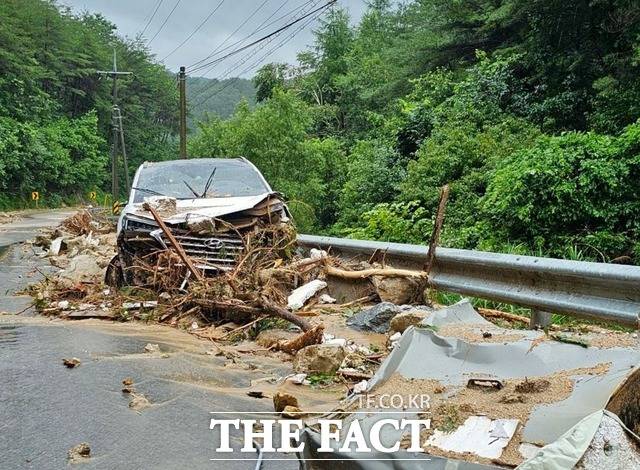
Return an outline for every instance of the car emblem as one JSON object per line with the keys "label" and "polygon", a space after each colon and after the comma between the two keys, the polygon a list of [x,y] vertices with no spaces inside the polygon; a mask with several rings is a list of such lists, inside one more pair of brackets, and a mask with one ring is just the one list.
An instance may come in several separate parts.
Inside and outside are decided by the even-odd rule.
{"label": "car emblem", "polygon": [[212,249],[220,249],[224,247],[224,243],[220,240],[215,238],[211,238],[204,240],[204,242],[203,243],[205,247]]}

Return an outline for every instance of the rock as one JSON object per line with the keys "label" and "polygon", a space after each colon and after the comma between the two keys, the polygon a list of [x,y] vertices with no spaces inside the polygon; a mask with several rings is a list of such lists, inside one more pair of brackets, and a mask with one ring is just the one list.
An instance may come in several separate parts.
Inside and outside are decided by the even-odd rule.
{"label": "rock", "polygon": [[373,276],[372,281],[379,297],[384,302],[389,302],[398,305],[410,303],[419,297],[420,283],[415,279],[396,277],[387,277]]}
{"label": "rock", "polygon": [[309,381],[306,380],[307,374],[303,373],[299,373],[291,376],[287,378],[287,380],[297,385],[302,385]]}
{"label": "rock", "polygon": [[296,372],[301,373],[321,373],[328,374],[335,373],[340,366],[346,355],[345,351],[343,347],[334,345],[317,344],[308,346],[298,351],[293,362],[293,367]]}
{"label": "rock", "polygon": [[266,397],[262,391],[249,391],[248,393],[247,391],[247,396],[254,398],[261,399]]}
{"label": "rock", "polygon": [[140,411],[152,405],[151,404],[150,401],[142,394],[131,391],[130,393],[131,397],[131,401],[129,403],[129,408],[130,408],[136,411]]}
{"label": "rock", "polygon": [[282,416],[286,418],[297,419],[295,418],[299,418],[304,414],[300,408],[296,406],[286,405],[282,412]]}
{"label": "rock", "polygon": [[274,408],[276,412],[282,412],[287,406],[298,407],[298,402],[297,398],[293,395],[285,392],[278,391],[273,397]]}
{"label": "rock", "polygon": [[259,333],[256,339],[256,343],[260,346],[265,348],[269,348],[276,345],[281,341],[286,341],[294,338],[298,335],[294,332],[288,331],[280,329],[267,329],[269,330],[264,330]]}
{"label": "rock", "polygon": [[371,331],[379,333],[385,333],[389,328],[389,324],[392,318],[402,312],[399,306],[389,302],[383,302],[367,309],[362,310],[347,320],[347,325],[359,331]]}
{"label": "rock", "polygon": [[62,252],[66,250],[67,246],[65,242],[64,241],[63,237],[58,237],[52,241],[49,248],[48,253],[49,256],[57,256]]}
{"label": "rock", "polygon": [[525,403],[525,397],[519,394],[513,393],[509,394],[505,394],[500,400],[500,403],[510,404],[519,403]]}
{"label": "rock", "polygon": [[84,460],[90,458],[91,449],[88,443],[81,443],[71,448],[68,452],[68,458],[72,463],[76,463]]}
{"label": "rock", "polygon": [[68,368],[74,368],[80,365],[81,362],[80,359],[73,357],[74,358],[66,359],[68,358],[63,359],[63,364]]}
{"label": "rock", "polygon": [[341,364],[340,368],[351,369],[355,369],[357,370],[362,368],[365,366],[366,362],[365,358],[361,355],[356,353],[349,353],[345,358]]}
{"label": "rock", "polygon": [[147,353],[158,353],[160,352],[160,348],[158,344],[155,344],[149,343],[144,347],[144,351]]}
{"label": "rock", "polygon": [[429,312],[424,311],[415,309],[400,313],[394,317],[390,322],[390,330],[394,332],[398,332],[402,333],[410,326],[418,324],[428,316]]}
{"label": "rock", "polygon": [[133,379],[131,378],[124,378],[122,382],[123,386],[122,391],[124,393],[132,393],[134,392],[133,383]]}
{"label": "rock", "polygon": [[144,198],[144,202],[157,211],[160,216],[164,217],[168,217],[175,214],[177,210],[177,202],[176,198],[166,196],[162,196],[153,195]]}
{"label": "rock", "polygon": [[325,304],[334,304],[338,301],[337,300],[328,294],[322,294],[319,298],[320,303]]}
{"label": "rock", "polygon": [[65,300],[58,302],[57,307],[63,310],[67,310],[68,309],[70,305],[69,301]]}
{"label": "rock", "polygon": [[104,271],[97,263],[94,257],[90,255],[79,255],[71,259],[68,267],[59,273],[60,280],[65,284],[73,285],[82,282],[91,282],[97,278],[102,279]]}

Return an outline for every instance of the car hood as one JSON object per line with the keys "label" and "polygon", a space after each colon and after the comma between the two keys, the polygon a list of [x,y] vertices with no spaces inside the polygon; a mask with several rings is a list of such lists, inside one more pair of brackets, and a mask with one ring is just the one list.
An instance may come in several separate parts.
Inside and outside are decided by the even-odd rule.
{"label": "car hood", "polygon": [[[250,209],[257,205],[269,197],[278,194],[275,192],[266,192],[262,194],[254,196],[211,198],[205,198],[182,200],[176,200],[176,213],[162,218],[165,223],[176,224],[187,222],[219,217],[241,211]],[[132,215],[139,218],[154,220],[150,212],[144,210],[141,203],[136,204],[128,204],[125,208],[124,215]]]}

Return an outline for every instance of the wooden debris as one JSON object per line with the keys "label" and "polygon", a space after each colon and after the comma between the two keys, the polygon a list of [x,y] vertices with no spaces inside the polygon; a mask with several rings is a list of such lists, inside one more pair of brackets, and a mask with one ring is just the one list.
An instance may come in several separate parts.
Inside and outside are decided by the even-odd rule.
{"label": "wooden debris", "polygon": [[439,240],[442,227],[444,220],[446,207],[449,195],[449,185],[447,184],[442,187],[440,191],[439,201],[434,224],[428,249],[427,258],[424,266],[424,270],[427,276],[429,274],[435,263],[436,254],[436,250]]}
{"label": "wooden debris", "polygon": [[186,253],[181,245],[173,235],[171,231],[164,222],[156,210],[149,204],[146,203],[142,207],[151,213],[154,219],[167,238],[174,249],[180,258],[197,280],[201,281],[205,278],[200,270],[196,268],[191,259]]}
{"label": "wooden debris", "polygon": [[391,268],[375,268],[353,271],[346,270],[334,267],[329,265],[325,265],[324,269],[327,274],[331,276],[340,277],[346,279],[365,279],[375,276],[392,277],[426,278],[426,272]]}
{"label": "wooden debris", "polygon": [[322,342],[322,340],[324,329],[324,325],[317,325],[293,339],[286,341],[281,341],[276,347],[276,349],[292,354],[307,346],[314,344],[318,344]]}

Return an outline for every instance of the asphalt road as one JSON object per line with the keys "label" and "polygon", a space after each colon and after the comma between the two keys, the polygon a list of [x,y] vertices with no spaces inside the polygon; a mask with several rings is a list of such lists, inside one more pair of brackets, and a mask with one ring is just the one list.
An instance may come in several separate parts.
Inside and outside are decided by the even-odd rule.
{"label": "asphalt road", "polygon": [[[68,468],[67,450],[83,441],[90,445],[92,457],[78,466],[84,469],[142,469],[209,468],[254,469],[256,461],[215,461],[216,458],[255,458],[256,454],[215,454],[219,440],[218,433],[209,429],[210,418],[242,417],[237,412],[272,411],[271,400],[248,398],[245,391],[266,378],[277,378],[289,373],[289,366],[275,359],[259,358],[243,360],[241,364],[210,354],[210,345],[184,332],[166,327],[135,324],[117,324],[95,320],[74,322],[41,318],[28,309],[19,315],[0,314],[0,469],[55,469]],[[0,311],[16,313],[29,305],[30,299],[12,295],[46,272],[46,261],[33,255],[30,247],[16,243],[32,237],[39,226],[57,224],[65,213],[33,213],[20,222],[0,227],[0,283],[4,288],[0,303]],[[121,391],[123,378],[133,377],[136,390],[151,401],[151,407],[138,412],[129,407],[130,396]],[[261,468],[298,468],[297,461],[266,461]],[[79,367],[70,370],[62,365],[62,358],[77,357],[82,361]],[[159,343],[162,354],[151,355],[143,352],[147,343]],[[242,445],[239,433],[232,433],[232,447],[238,448]]]}

